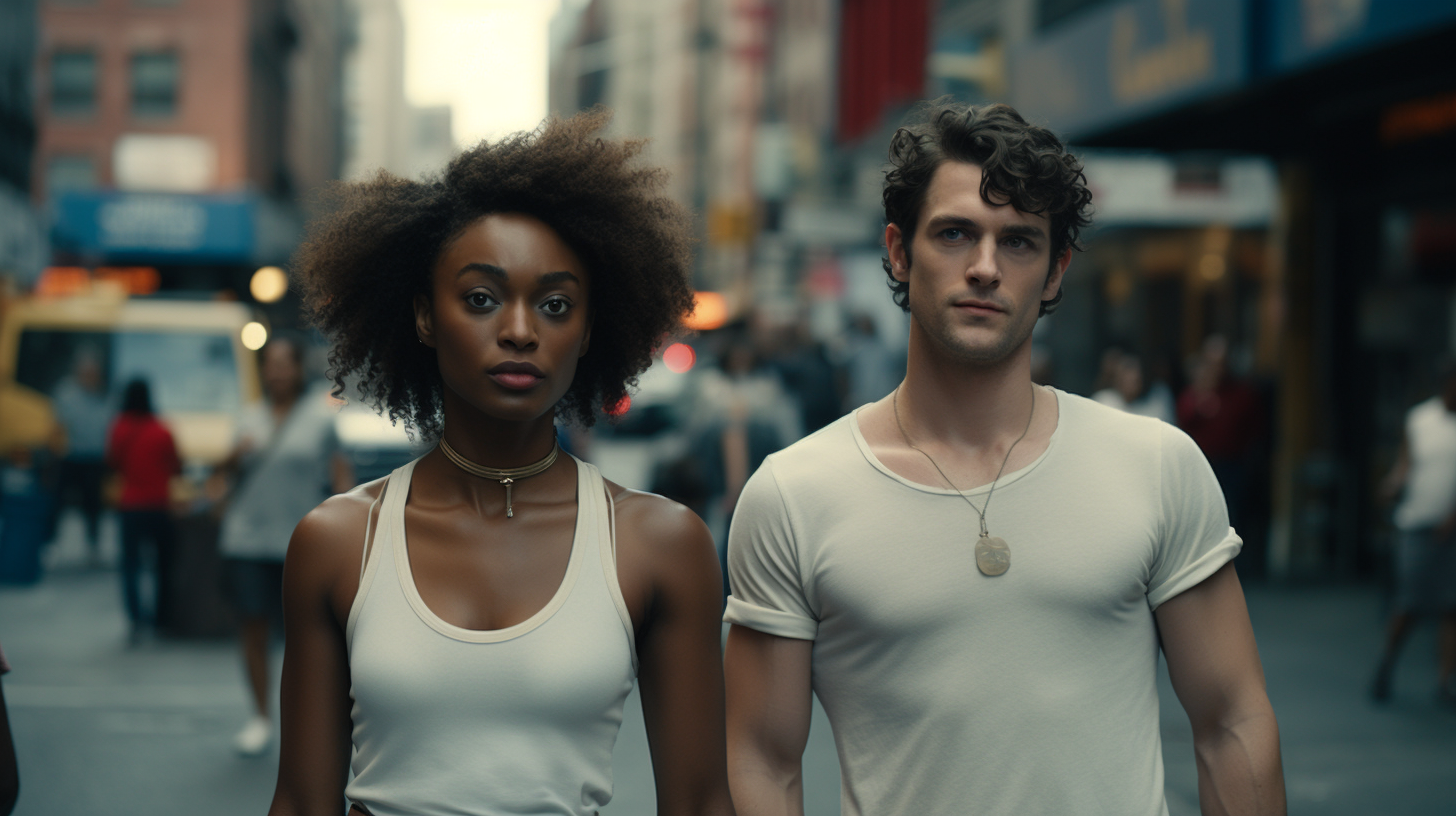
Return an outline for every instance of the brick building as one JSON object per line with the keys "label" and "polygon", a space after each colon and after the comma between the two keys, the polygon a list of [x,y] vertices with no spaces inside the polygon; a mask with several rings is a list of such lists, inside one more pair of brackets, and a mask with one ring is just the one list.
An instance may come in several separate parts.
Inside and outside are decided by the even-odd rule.
{"label": "brick building", "polygon": [[31,185],[33,199],[51,213],[58,260],[74,264],[141,263],[161,269],[163,286],[225,288],[256,263],[285,260],[297,236],[302,217],[298,204],[315,187],[339,176],[342,148],[342,63],[348,43],[342,0],[41,0],[36,70],[38,136]]}

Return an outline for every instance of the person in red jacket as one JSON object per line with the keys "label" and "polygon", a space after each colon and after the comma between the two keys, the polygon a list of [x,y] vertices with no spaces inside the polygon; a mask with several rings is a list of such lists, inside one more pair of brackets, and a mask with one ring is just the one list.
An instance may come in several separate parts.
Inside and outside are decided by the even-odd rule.
{"label": "person in red jacket", "polygon": [[[121,477],[122,488],[118,503],[122,549],[121,568],[123,595],[130,626],[130,639],[134,644],[147,628],[155,625],[160,601],[167,597],[164,564],[168,563],[176,532],[169,511],[169,486],[171,477],[180,472],[181,466],[172,434],[154,414],[147,381],[135,378],[125,388],[121,412],[110,430],[107,447],[107,464]],[[152,601],[144,605],[141,595],[140,580],[145,542],[155,548],[156,579]]]}

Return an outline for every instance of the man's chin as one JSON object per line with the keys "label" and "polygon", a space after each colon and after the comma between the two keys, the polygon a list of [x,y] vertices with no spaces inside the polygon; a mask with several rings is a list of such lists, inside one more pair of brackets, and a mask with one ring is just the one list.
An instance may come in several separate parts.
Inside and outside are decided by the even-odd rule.
{"label": "man's chin", "polygon": [[973,332],[959,331],[940,338],[935,344],[941,353],[957,363],[978,367],[990,367],[1002,364],[1013,358],[1030,340],[1030,332],[1020,337],[1009,336],[1005,331],[978,331]]}

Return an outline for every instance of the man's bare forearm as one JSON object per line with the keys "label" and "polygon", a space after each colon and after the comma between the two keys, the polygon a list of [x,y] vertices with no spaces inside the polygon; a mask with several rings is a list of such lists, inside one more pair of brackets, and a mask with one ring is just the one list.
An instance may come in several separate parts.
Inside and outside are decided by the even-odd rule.
{"label": "man's bare forearm", "polygon": [[761,762],[730,758],[729,769],[730,790],[737,816],[803,816],[802,765],[797,765],[793,769],[768,766]]}
{"label": "man's bare forearm", "polygon": [[1195,734],[1195,752],[1198,768],[1200,805],[1203,816],[1283,816],[1287,813],[1277,724],[1271,707],[1266,709],[1226,723],[1210,726]]}

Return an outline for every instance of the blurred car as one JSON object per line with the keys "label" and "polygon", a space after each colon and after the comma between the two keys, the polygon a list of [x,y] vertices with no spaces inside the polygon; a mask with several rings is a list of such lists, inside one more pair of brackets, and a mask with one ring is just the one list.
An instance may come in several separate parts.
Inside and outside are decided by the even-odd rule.
{"label": "blurred car", "polygon": [[403,426],[394,424],[371,408],[358,402],[351,401],[340,410],[335,420],[335,428],[342,451],[352,467],[356,482],[362,484],[386,476],[396,468],[421,455],[429,449],[430,444],[418,438],[412,439]]}
{"label": "blurred car", "polygon": [[594,428],[586,458],[596,464],[606,478],[627,487],[640,490],[652,490],[659,467],[683,455],[687,447],[687,433],[690,425],[696,375],[694,367],[675,372],[658,356],[639,378],[635,391],[618,413],[599,418]]}

